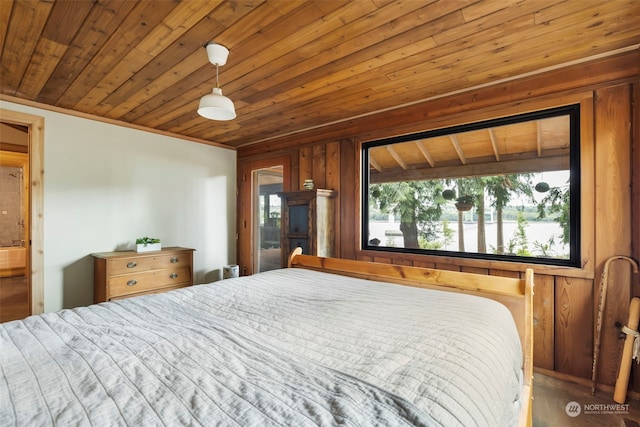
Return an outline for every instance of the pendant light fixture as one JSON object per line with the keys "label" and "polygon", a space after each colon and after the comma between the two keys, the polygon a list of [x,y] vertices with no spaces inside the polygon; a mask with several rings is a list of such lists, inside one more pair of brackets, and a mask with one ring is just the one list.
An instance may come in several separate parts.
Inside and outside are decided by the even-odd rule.
{"label": "pendant light fixture", "polygon": [[225,121],[234,119],[236,115],[233,103],[230,99],[222,95],[222,91],[219,86],[218,75],[218,67],[226,64],[229,51],[226,47],[211,41],[206,47],[206,51],[210,62],[216,66],[216,85],[213,89],[212,93],[205,95],[200,99],[199,106],[197,111],[200,116],[214,120]]}

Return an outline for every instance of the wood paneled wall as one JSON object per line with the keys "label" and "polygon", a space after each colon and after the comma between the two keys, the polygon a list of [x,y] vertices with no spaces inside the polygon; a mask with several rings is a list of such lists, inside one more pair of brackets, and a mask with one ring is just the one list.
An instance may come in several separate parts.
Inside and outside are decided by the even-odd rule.
{"label": "wood paneled wall", "polygon": [[356,200],[359,177],[358,173],[359,169],[356,164],[356,144],[354,140],[346,140],[315,144],[311,146],[304,146],[294,151],[292,158],[292,171],[291,178],[293,191],[303,189],[302,185],[305,179],[313,179],[315,187],[328,189],[337,190],[339,195],[336,201],[335,211],[337,212],[335,220],[336,237],[335,248],[336,257],[355,259],[356,230],[352,220],[357,209]]}
{"label": "wood paneled wall", "polygon": [[[591,378],[594,326],[602,267],[607,259],[616,255],[639,256],[640,232],[638,223],[640,184],[640,119],[636,105],[640,97],[639,52],[627,54],[490,87],[470,93],[463,93],[394,111],[382,116],[366,117],[359,121],[337,124],[332,128],[291,136],[262,145],[246,147],[238,151],[239,170],[244,170],[246,164],[275,155],[289,155],[291,160],[290,189],[299,189],[305,179],[312,178],[316,187],[337,190],[339,194],[336,210],[336,249],[339,257],[511,276],[522,274],[527,266],[536,270],[534,306],[534,364],[539,369],[586,380]],[[571,268],[370,251],[360,250],[360,144],[367,140],[563,105],[581,103],[581,159],[582,175],[581,236],[582,268]],[[616,322],[626,324],[629,300],[632,294],[640,294],[640,279],[631,273],[629,266],[615,261],[610,267],[606,309],[602,337],[598,383],[608,385],[615,384],[622,344]],[[640,392],[640,370],[635,367],[633,389]],[[250,243],[247,239],[240,238],[239,248]],[[246,263],[239,249],[239,264]],[[239,199],[239,213],[246,208]]]}
{"label": "wood paneled wall", "polygon": [[[600,273],[607,259],[615,255],[631,256],[631,161],[631,101],[632,85],[622,85],[596,90],[594,122],[595,126],[595,217],[597,217],[595,235],[595,257]],[[618,338],[619,332],[616,323],[624,325],[628,322],[628,308],[632,293],[630,267],[626,262],[618,261],[611,264],[608,275],[608,287],[606,304],[610,309],[606,310],[603,320],[601,350],[602,357],[599,372],[602,378],[616,378],[623,341]],[[598,276],[598,286],[602,280]]]}

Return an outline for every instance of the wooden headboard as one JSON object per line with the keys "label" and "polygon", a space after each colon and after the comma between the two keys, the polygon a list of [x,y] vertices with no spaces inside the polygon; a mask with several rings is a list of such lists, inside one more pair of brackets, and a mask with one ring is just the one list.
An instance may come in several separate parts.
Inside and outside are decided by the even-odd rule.
{"label": "wooden headboard", "polygon": [[520,416],[519,426],[531,426],[533,359],[533,297],[534,273],[532,269],[527,269],[524,274],[524,278],[513,278],[399,265],[303,255],[301,248],[296,248],[290,254],[288,268],[303,268],[370,280],[387,282],[410,286],[472,294],[495,300],[506,306],[511,312],[518,330],[523,352],[523,367],[524,379],[523,400],[524,404]]}

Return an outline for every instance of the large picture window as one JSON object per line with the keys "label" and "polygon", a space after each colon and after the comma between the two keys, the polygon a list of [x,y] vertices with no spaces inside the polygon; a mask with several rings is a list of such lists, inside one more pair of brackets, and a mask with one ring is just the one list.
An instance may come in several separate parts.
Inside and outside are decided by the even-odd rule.
{"label": "large picture window", "polygon": [[575,105],[398,137],[363,143],[363,198],[362,245],[363,249],[527,262],[572,266],[579,266],[579,176],[579,106]]}

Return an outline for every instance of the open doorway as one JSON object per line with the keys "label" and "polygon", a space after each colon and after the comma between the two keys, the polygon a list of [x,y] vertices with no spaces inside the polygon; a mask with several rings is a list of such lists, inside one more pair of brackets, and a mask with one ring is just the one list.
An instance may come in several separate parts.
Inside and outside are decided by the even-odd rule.
{"label": "open doorway", "polygon": [[42,313],[44,309],[44,299],[43,202],[44,197],[43,186],[43,118],[37,116],[0,109],[0,322],[24,318],[29,315]]}
{"label": "open doorway", "polygon": [[280,197],[276,194],[283,191],[283,166],[277,166],[254,170],[252,180],[254,184],[254,204],[255,210],[253,223],[257,229],[253,232],[258,241],[254,248],[254,272],[262,272],[276,269],[281,267],[281,249],[280,245],[281,223],[280,219],[281,213]]}
{"label": "open doorway", "polygon": [[29,142],[28,127],[22,125],[5,123],[0,123],[0,322],[22,319],[31,313],[30,278],[27,272],[29,259],[27,255],[29,238],[29,186]]}
{"label": "open doorway", "polygon": [[282,156],[252,160],[240,159],[238,163],[238,231],[237,262],[240,267],[240,275],[248,275],[281,267],[280,233],[280,200],[276,193],[290,190],[291,159],[289,155]]}

